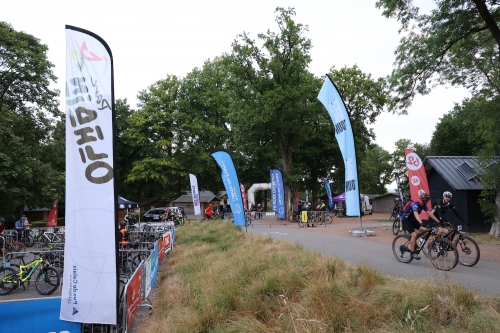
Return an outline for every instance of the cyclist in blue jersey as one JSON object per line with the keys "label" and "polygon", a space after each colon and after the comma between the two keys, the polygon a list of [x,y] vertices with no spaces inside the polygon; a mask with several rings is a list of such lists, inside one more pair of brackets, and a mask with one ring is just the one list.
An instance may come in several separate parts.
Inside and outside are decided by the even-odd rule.
{"label": "cyclist in blue jersey", "polygon": [[420,201],[415,201],[408,207],[405,210],[401,216],[401,220],[403,224],[403,226],[411,235],[410,246],[411,254],[411,258],[419,260],[420,258],[417,251],[415,251],[416,247],[417,231],[424,232],[428,230],[426,227],[422,226],[422,221],[419,215],[423,210],[428,214],[430,218],[439,223],[439,219],[435,217],[425,204],[430,200],[430,196],[426,193],[422,192],[419,197],[420,197]]}

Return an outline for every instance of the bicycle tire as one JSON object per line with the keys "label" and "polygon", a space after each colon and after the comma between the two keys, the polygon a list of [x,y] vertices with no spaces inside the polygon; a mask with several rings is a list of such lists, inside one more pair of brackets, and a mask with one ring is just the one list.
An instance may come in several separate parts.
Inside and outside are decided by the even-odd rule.
{"label": "bicycle tire", "polygon": [[307,222],[302,222],[300,219],[298,222],[299,227],[304,228],[307,224]]}
{"label": "bicycle tire", "polygon": [[288,216],[288,221],[290,222],[294,222],[293,216],[294,217],[293,213],[290,213]]}
{"label": "bicycle tire", "polygon": [[327,224],[331,224],[333,221],[333,219],[328,215],[326,216],[325,217],[325,223]]}
{"label": "bicycle tire", "polygon": [[476,241],[474,241],[471,237],[463,235],[459,235],[453,242],[459,254],[459,263],[465,266],[470,267],[474,266],[479,261],[480,257],[480,250],[478,245]]}
{"label": "bicycle tire", "polygon": [[23,244],[27,247],[32,247],[34,244],[34,237],[32,236],[27,236],[29,237],[24,237],[23,240]]}
{"label": "bicycle tire", "polygon": [[18,283],[18,278],[17,271],[10,267],[5,267],[1,269],[0,270],[0,295],[7,295],[15,289]]}
{"label": "bicycle tire", "polygon": [[251,218],[249,217],[245,217],[245,226],[247,227],[251,225]]}
{"label": "bicycle tire", "polygon": [[459,256],[456,248],[454,244],[449,240],[445,238],[438,238],[433,240],[430,244],[429,248],[429,260],[431,261],[432,265],[439,269],[444,271],[448,271],[452,269],[457,265]]}
{"label": "bicycle tire", "polygon": [[410,237],[406,235],[399,235],[394,238],[392,245],[392,248],[393,254],[398,261],[404,263],[408,263],[412,261],[414,259],[411,257],[410,242]]}
{"label": "bicycle tire", "polygon": [[58,272],[55,268],[51,267],[44,267],[38,274],[35,280],[35,286],[37,291],[42,295],[50,295],[59,287],[60,283],[60,276]]}
{"label": "bicycle tire", "polygon": [[401,223],[400,219],[396,219],[393,223],[392,229],[392,233],[395,235],[398,235],[400,231],[400,223]]}

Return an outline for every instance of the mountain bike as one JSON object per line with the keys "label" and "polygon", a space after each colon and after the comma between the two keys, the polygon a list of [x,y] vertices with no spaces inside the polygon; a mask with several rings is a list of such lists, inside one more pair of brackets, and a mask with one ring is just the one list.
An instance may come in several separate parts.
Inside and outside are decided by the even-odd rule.
{"label": "mountain bike", "polygon": [[398,235],[400,231],[401,232],[402,232],[406,235],[408,235],[408,232],[403,227],[400,215],[398,215],[396,219],[394,221],[392,227],[392,231],[394,235]]}
{"label": "mountain bike", "polygon": [[[445,227],[450,227],[453,229],[447,234],[442,236],[443,238],[448,239],[455,245],[459,254],[459,263],[465,266],[470,267],[474,266],[479,261],[480,257],[480,250],[477,242],[470,237],[461,233],[462,225],[455,226],[448,222],[444,222]],[[424,254],[427,258],[429,250],[426,247],[422,250]]]}
{"label": "mountain bike", "polygon": [[[459,256],[456,248],[450,240],[441,237],[439,238],[435,238],[427,245],[428,253],[428,257],[432,264],[432,265],[441,270],[447,271],[452,269],[457,265]],[[411,235],[397,235],[393,241],[392,246],[392,250],[394,255],[397,260],[403,263],[408,263],[412,261],[410,246]],[[431,236],[435,236],[436,232],[435,228],[431,227],[428,231],[425,231],[419,235],[417,235],[416,252],[419,253],[423,250],[428,240]]]}
{"label": "mountain bike", "polygon": [[24,265],[24,259],[23,261],[23,265],[19,265],[19,269],[15,266],[5,267],[0,270],[0,295],[6,295],[22,285],[25,290],[25,283],[31,284],[30,283],[31,278],[37,270],[38,273],[35,279],[35,287],[38,292],[43,295],[50,295],[60,286],[60,275],[56,269],[45,264],[46,257],[46,253],[42,253],[34,252],[35,255],[39,255],[40,257]]}

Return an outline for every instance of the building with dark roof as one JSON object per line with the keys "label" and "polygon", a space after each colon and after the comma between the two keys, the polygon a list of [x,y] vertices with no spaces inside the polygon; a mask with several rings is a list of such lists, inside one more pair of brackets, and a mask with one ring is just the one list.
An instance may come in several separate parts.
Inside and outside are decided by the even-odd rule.
{"label": "building with dark roof", "polygon": [[[485,186],[481,181],[481,176],[486,172],[485,168],[494,163],[498,163],[498,158],[492,159],[490,163],[484,167],[480,165],[477,157],[465,156],[466,157],[446,156],[427,156],[424,161],[424,165],[426,172],[432,200],[441,199],[444,191],[451,191],[453,195],[452,203],[465,221],[469,223],[468,232],[488,232],[491,228],[491,223],[485,223],[487,219],[480,210],[479,200],[481,191]],[[452,212],[448,211],[444,217],[448,222],[455,224],[463,223]]]}
{"label": "building with dark roof", "polygon": [[[191,193],[186,193],[188,194],[182,195],[173,201],[175,206],[183,206],[184,210],[187,215],[194,215],[194,209],[192,195]],[[203,215],[204,210],[210,203],[219,205],[220,201],[220,198],[216,196],[213,192],[207,191],[199,191],[200,208]]]}

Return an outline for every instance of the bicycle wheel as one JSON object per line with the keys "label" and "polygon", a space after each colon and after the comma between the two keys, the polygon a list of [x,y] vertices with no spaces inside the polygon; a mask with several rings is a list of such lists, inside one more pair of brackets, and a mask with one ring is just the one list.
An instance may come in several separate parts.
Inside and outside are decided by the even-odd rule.
{"label": "bicycle wheel", "polygon": [[59,286],[60,282],[60,278],[59,274],[55,268],[51,267],[44,267],[38,274],[35,281],[35,286],[38,292],[42,295],[49,295],[53,293]]}
{"label": "bicycle wheel", "polygon": [[399,218],[398,218],[393,222],[392,231],[394,235],[398,235],[398,234],[400,230],[400,226],[401,222]]}
{"label": "bicycle wheel", "polygon": [[31,235],[29,235],[23,238],[23,244],[27,247],[32,247],[34,244],[34,237]]}
{"label": "bicycle wheel", "polygon": [[298,223],[299,227],[304,228],[307,224],[307,222],[302,222],[302,220],[299,220]]}
{"label": "bicycle wheel", "polygon": [[471,237],[463,235],[459,235],[453,242],[456,247],[459,254],[459,261],[462,265],[470,267],[474,266],[478,262],[480,258],[480,250],[478,245]]}
{"label": "bicycle wheel", "polygon": [[120,262],[120,272],[128,276],[132,276],[132,275],[135,271],[137,267],[137,264],[131,259],[125,259],[121,261]]}
{"label": "bicycle wheel", "polygon": [[294,217],[293,213],[289,213],[288,218],[289,222],[294,222]]}
{"label": "bicycle wheel", "polygon": [[251,224],[251,218],[247,216],[246,218],[245,216],[245,223],[246,227],[250,226]]}
{"label": "bicycle wheel", "polygon": [[0,270],[0,295],[6,295],[13,291],[16,287],[18,283],[18,278],[17,271],[10,267],[5,267]]}
{"label": "bicycle wheel", "polygon": [[397,260],[403,263],[408,263],[412,261],[414,259],[411,257],[410,242],[410,237],[405,235],[399,235],[394,238],[392,245],[392,250],[394,255]]}
{"label": "bicycle wheel", "polygon": [[447,271],[453,269],[457,265],[459,256],[457,250],[455,246],[452,242],[447,239],[443,238],[439,238],[432,241],[429,247],[429,260],[431,261],[432,265],[441,270]]}

